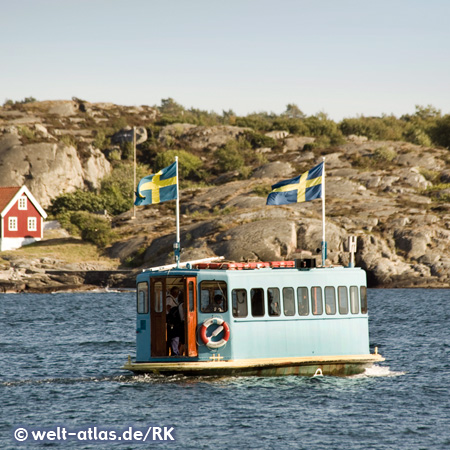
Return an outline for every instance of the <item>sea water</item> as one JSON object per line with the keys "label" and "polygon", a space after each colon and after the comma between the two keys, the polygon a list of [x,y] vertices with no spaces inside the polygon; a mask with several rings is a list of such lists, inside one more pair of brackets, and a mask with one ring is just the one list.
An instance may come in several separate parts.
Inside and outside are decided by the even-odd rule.
{"label": "sea water", "polygon": [[[129,355],[134,359],[135,345],[135,297],[133,293],[96,292],[45,294],[0,294],[0,449],[34,449],[53,448],[76,449],[146,448],[201,449],[450,449],[450,290],[414,289],[372,290],[368,292],[371,348],[377,347],[386,360],[360,375],[346,378],[324,377],[307,378],[294,376],[273,378],[245,377],[187,377],[135,376],[120,369]],[[51,432],[41,441],[36,431]],[[142,443],[145,432],[148,439]]]}

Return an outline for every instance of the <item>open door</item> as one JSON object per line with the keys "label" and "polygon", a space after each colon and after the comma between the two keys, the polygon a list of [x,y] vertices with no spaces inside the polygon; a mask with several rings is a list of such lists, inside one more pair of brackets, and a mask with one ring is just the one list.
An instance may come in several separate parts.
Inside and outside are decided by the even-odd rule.
{"label": "open door", "polygon": [[187,356],[194,357],[198,355],[196,338],[197,318],[197,294],[196,277],[185,277],[185,284],[186,300],[185,303],[185,339]]}
{"label": "open door", "polygon": [[151,357],[165,356],[167,355],[166,344],[166,280],[163,278],[151,278],[150,291],[150,327],[151,333],[150,337],[151,341]]}

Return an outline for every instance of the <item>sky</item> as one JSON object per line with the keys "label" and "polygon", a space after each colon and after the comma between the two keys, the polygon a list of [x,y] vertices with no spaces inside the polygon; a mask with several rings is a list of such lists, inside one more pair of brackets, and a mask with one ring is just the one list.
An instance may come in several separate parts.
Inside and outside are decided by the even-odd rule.
{"label": "sky", "polygon": [[226,0],[0,0],[0,105],[9,99],[16,102],[30,96],[40,100],[67,100],[76,97],[92,102],[110,102],[122,105],[161,105],[161,99],[172,98],[186,108],[194,108],[221,113],[230,109],[239,115],[265,111],[281,114],[288,104],[296,104],[307,116],[323,112],[337,122],[347,117],[413,114],[417,105],[432,105],[444,114],[450,114],[450,0]]}

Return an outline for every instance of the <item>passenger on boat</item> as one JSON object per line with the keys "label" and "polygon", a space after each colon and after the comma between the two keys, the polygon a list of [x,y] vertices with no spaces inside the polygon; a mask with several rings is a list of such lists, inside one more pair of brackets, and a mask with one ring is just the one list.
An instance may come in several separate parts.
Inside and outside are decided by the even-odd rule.
{"label": "passenger on boat", "polygon": [[170,291],[166,298],[166,306],[167,310],[166,313],[169,313],[170,309],[175,306],[178,306],[179,303],[178,298],[180,291],[178,287],[174,286],[170,289]]}
{"label": "passenger on boat", "polygon": [[223,313],[225,310],[224,301],[224,297],[220,294],[215,294],[213,303],[211,303],[205,308],[205,312],[210,313]]}
{"label": "passenger on boat", "polygon": [[175,286],[171,288],[170,292],[166,298],[166,304],[167,312],[166,316],[167,330],[167,344],[170,345],[172,356],[180,356],[180,337],[184,335],[184,321],[183,300],[183,296],[178,287]]}

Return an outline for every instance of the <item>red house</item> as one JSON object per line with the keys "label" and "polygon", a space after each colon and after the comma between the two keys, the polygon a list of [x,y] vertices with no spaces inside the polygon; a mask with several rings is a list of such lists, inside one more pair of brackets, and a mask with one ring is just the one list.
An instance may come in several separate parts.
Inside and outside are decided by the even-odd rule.
{"label": "red house", "polygon": [[0,187],[0,251],[12,250],[39,240],[43,238],[44,219],[48,216],[25,185],[21,187]]}

